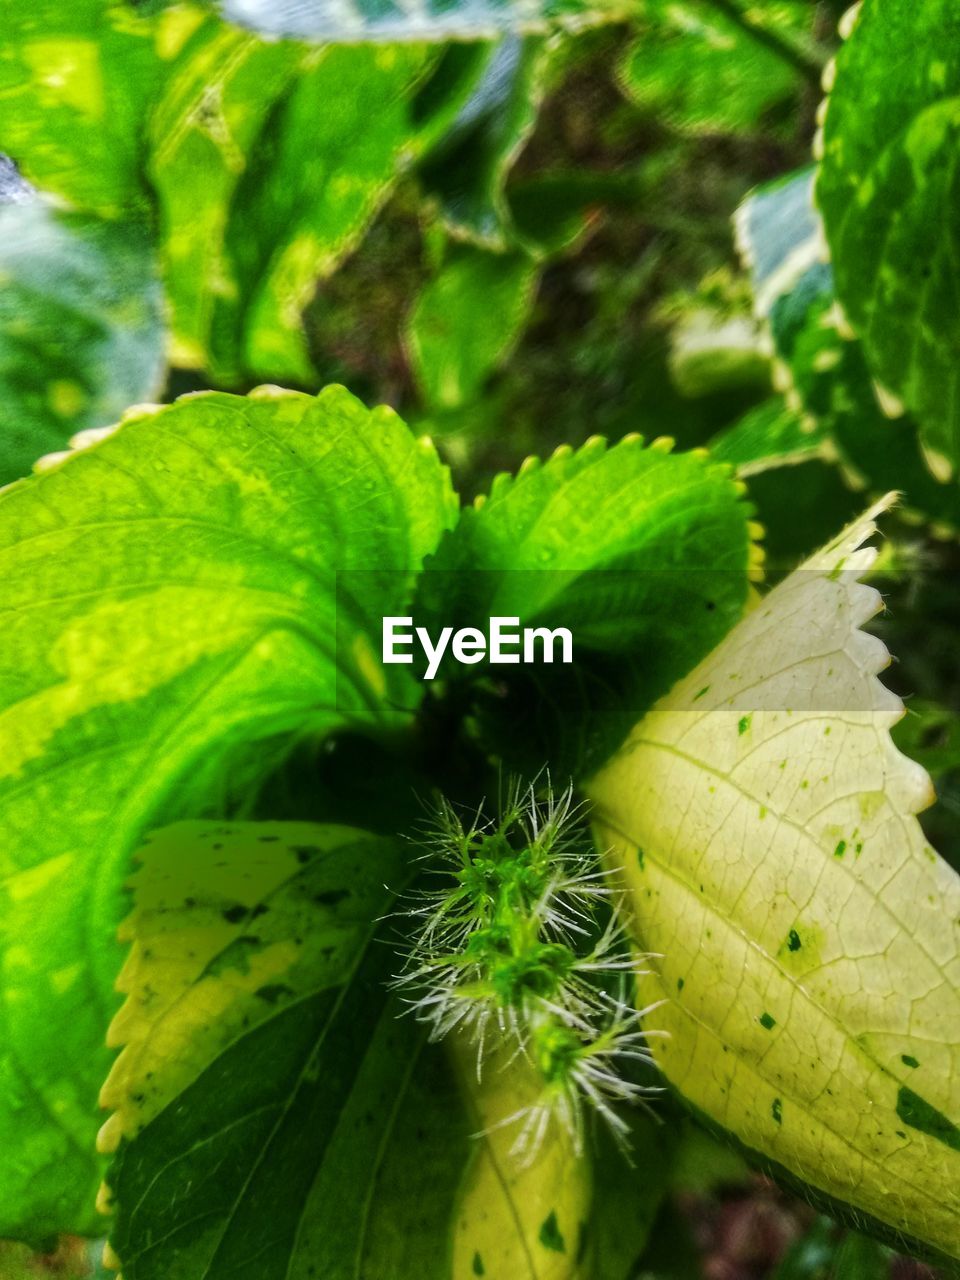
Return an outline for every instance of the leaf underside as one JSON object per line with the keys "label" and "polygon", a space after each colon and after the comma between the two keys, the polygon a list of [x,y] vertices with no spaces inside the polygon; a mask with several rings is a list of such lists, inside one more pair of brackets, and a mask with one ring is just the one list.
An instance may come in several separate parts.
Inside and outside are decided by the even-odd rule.
{"label": "leaf underside", "polygon": [[667,1078],[701,1111],[793,1176],[947,1255],[960,1256],[960,1039],[960,879],[927,844],[915,815],[934,798],[928,776],[895,749],[888,734],[903,706],[875,677],[889,659],[883,644],[858,629],[880,606],[879,594],[858,582],[877,554],[861,544],[873,533],[876,508],[783,582],[638,725],[620,753],[587,788],[598,806],[598,839],[630,891],[631,928],[641,948],[660,957],[640,984],[640,1002],[665,1001],[647,1024],[671,1035],[653,1046]]}
{"label": "leaf underside", "polygon": [[0,456],[0,485],[24,476],[41,455],[64,448],[72,434],[114,423],[129,406],[155,397],[161,389],[165,365],[163,295],[146,229],[139,225],[117,225],[81,215],[55,212],[34,197],[0,208]]}
{"label": "leaf underside", "polygon": [[405,41],[491,38],[505,33],[546,31],[555,26],[577,29],[596,24],[620,20],[628,16],[629,6],[621,0],[454,0],[453,4],[442,0],[418,0],[417,5],[395,3],[391,0],[358,0],[337,4],[327,0],[219,0],[219,9],[227,19],[265,34],[328,42],[370,40]]}

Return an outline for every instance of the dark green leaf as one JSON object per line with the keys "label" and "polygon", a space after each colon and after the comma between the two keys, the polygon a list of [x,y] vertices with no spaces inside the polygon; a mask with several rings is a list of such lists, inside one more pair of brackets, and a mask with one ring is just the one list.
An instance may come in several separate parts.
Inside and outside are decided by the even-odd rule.
{"label": "dark green leaf", "polygon": [[838,1232],[837,1226],[829,1217],[819,1216],[804,1236],[792,1244],[774,1273],[774,1280],[828,1280],[832,1262],[836,1253]]}
{"label": "dark green leaf", "polygon": [[857,1232],[842,1234],[834,1222],[825,1217],[818,1217],[805,1236],[793,1244],[776,1270],[774,1280],[880,1280],[890,1272],[891,1251],[877,1242]]}
{"label": "dark green leaf", "polygon": [[895,742],[899,749],[924,767],[937,784],[945,774],[960,769],[960,721],[955,712],[922,699],[912,699],[907,707],[907,713],[892,730]]}
{"label": "dark green leaf", "polygon": [[558,170],[539,174],[513,183],[507,193],[514,231],[517,238],[534,256],[548,258],[577,248],[606,207],[635,208],[641,194],[638,178],[630,173],[608,173]]}
{"label": "dark green leaf", "polygon": [[434,410],[455,409],[475,398],[494,369],[508,356],[521,336],[533,305],[538,273],[532,259],[520,253],[500,255],[470,248],[455,252],[421,293],[410,317],[406,337],[411,362],[426,406]]}
{"label": "dark green leaf", "polygon": [[824,429],[786,406],[781,398],[772,398],[749,412],[737,423],[712,439],[709,448],[714,459],[732,464],[738,476],[745,478],[773,468],[792,465],[829,456],[829,437]]}
{"label": "dark green leaf", "polygon": [[[275,824],[217,827],[186,824],[158,834],[134,883],[136,910],[124,933],[135,944],[120,983],[129,1000],[111,1030],[114,1040],[126,1046],[104,1091],[104,1105],[117,1108],[103,1137],[107,1146],[121,1142],[108,1179],[118,1212],[110,1237],[128,1280],[271,1279],[300,1274],[405,1276],[443,1274],[437,1241],[451,1216],[468,1150],[469,1116],[441,1051],[425,1048],[422,1028],[412,1019],[399,1019],[387,988],[395,955],[372,933],[406,877],[397,845],[349,829]],[[436,1269],[417,1271],[434,1253]]]}
{"label": "dark green leaf", "polygon": [[850,1233],[844,1239],[837,1252],[830,1280],[875,1280],[889,1269],[891,1251],[875,1240],[858,1233]]}
{"label": "dark green leaf", "polygon": [[422,167],[421,176],[427,194],[438,202],[441,221],[454,236],[471,240],[484,248],[504,251],[514,239],[510,208],[505,194],[506,180],[535,124],[538,107],[544,97],[557,56],[556,46],[541,38],[508,37],[490,46],[482,75],[441,142]]}
{"label": "dark green leaf", "polygon": [[599,1133],[595,1157],[592,1213],[587,1227],[590,1244],[590,1280],[635,1280],[638,1262],[645,1250],[657,1215],[668,1192],[670,1160],[676,1144],[677,1131],[649,1117],[634,1118],[630,1136],[630,1163],[605,1130]]}

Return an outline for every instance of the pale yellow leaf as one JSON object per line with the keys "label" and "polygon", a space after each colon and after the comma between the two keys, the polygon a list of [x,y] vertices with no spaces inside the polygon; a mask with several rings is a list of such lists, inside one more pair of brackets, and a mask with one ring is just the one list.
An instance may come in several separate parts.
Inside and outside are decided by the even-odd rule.
{"label": "pale yellow leaf", "polygon": [[903,1234],[953,1256],[960,1256],[960,879],[929,845],[915,816],[934,799],[927,773],[895,750],[888,731],[904,708],[876,677],[890,659],[883,645],[860,629],[881,606],[879,594],[859,580],[877,554],[865,545],[886,502],[879,504],[776,588],[637,726],[620,752],[587,787],[597,806],[599,840],[627,887],[632,932],[639,947],[658,956],[640,983],[640,1004],[664,1000],[648,1024],[670,1035],[651,1043],[666,1076],[691,1103],[746,1144],[814,1187]]}

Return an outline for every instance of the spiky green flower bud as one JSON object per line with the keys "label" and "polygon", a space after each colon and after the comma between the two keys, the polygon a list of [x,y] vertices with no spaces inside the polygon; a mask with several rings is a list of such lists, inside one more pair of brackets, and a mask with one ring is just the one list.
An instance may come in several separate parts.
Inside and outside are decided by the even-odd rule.
{"label": "spiky green flower bud", "polygon": [[633,964],[614,913],[614,889],[604,880],[588,837],[580,828],[571,786],[557,796],[548,783],[541,799],[533,786],[512,785],[498,818],[486,822],[479,813],[467,824],[449,803],[442,801],[429,840],[430,873],[442,879],[441,887],[424,891],[410,913],[419,922],[409,961],[397,984],[413,993],[410,1004],[437,1040],[452,1032],[471,1036],[476,1044],[478,1077],[483,1071],[492,1041],[499,1053],[505,1041],[528,1059],[544,1082],[539,1102],[508,1118],[520,1123],[517,1152],[534,1154],[555,1116],[581,1144],[586,1105],[598,1111],[620,1136],[627,1128],[615,1105],[635,1101],[652,1091],[624,1074],[632,1062],[651,1062],[631,999]]}

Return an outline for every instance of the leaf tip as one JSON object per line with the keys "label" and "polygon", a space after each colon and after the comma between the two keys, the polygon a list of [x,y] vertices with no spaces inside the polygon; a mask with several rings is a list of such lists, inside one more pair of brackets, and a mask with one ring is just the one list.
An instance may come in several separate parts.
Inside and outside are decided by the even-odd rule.
{"label": "leaf tip", "polygon": [[119,1146],[123,1131],[122,1118],[118,1112],[113,1112],[101,1127],[97,1135],[96,1148],[100,1155],[109,1155],[115,1153]]}
{"label": "leaf tip", "polygon": [[862,0],[857,0],[842,16],[838,24],[837,30],[839,37],[843,40],[847,40],[851,36],[860,16],[862,9]]}

